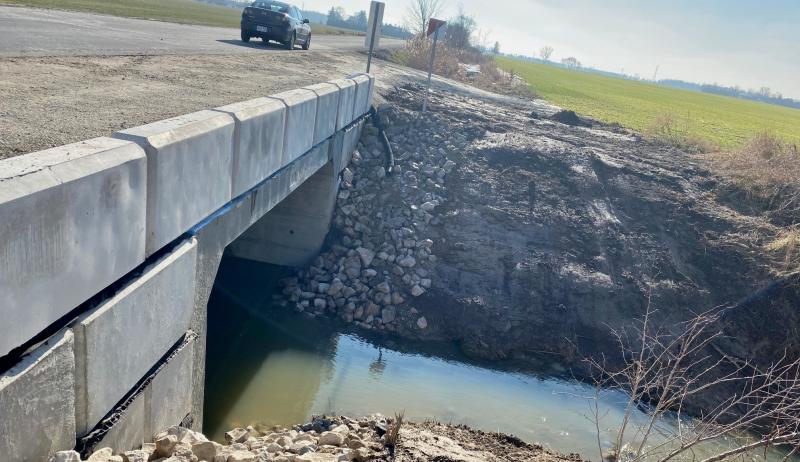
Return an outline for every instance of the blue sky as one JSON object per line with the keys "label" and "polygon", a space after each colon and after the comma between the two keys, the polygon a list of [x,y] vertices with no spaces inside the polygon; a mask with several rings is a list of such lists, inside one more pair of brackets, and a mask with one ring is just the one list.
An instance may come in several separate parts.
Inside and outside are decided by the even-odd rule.
{"label": "blue sky", "polygon": [[[490,32],[490,41],[500,41],[503,51],[530,54],[546,44],[555,48],[553,60],[573,55],[584,64],[650,78],[659,65],[659,78],[675,78],[704,83],[737,84],[745,88],[767,86],[788,96],[800,99],[800,0],[521,0],[447,0],[446,16],[454,15],[459,3],[478,20],[480,29]],[[296,0],[307,9],[326,11],[334,4],[342,6],[349,12],[369,8],[368,0]],[[401,23],[409,0],[387,0],[386,21]]]}

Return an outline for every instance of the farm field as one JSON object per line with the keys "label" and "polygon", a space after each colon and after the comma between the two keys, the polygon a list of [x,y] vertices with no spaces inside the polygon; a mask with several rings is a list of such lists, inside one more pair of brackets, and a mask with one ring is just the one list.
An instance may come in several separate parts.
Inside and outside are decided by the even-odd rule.
{"label": "farm field", "polygon": [[605,76],[586,72],[564,69],[559,67],[498,57],[497,62],[502,69],[513,72],[525,80],[539,96],[554,104],[606,122],[615,123],[640,131],[647,131],[659,117],[669,116],[674,119],[679,129],[684,130],[688,136],[704,140],[722,148],[732,148],[739,147],[754,135],[765,131],[790,141],[800,141],[800,110],[716,95],[670,88],[648,83]]}
{"label": "farm field", "polygon": [[[237,9],[207,4],[190,0],[0,0],[0,5],[8,5],[25,6],[105,14],[124,17],[155,20],[178,23],[221,27],[238,28],[240,23],[241,11]],[[314,33],[328,35],[364,35],[359,32],[317,24],[312,24]]]}

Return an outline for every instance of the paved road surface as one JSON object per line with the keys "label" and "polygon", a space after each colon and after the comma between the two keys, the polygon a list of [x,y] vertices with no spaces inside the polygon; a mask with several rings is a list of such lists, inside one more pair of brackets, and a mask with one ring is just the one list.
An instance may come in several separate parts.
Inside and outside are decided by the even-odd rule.
{"label": "paved road surface", "polygon": [[[221,54],[285,51],[274,43],[267,47],[257,38],[246,45],[239,40],[239,29],[234,29],[187,25],[83,13],[16,7],[0,6],[0,57],[40,56],[124,55],[153,54]],[[352,36],[327,36],[319,35],[313,37],[311,51],[350,51],[363,49],[364,38]],[[382,39],[381,44],[388,47],[399,46],[402,42],[398,40]]]}

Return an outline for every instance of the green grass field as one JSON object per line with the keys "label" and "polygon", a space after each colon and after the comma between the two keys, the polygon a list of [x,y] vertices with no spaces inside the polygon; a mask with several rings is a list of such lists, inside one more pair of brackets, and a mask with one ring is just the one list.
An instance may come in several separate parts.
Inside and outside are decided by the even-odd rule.
{"label": "green grass field", "polygon": [[[26,6],[106,14],[116,16],[164,21],[185,24],[191,24],[222,27],[239,28],[241,14],[239,10],[187,0],[0,0],[0,4]],[[317,24],[312,24],[313,32],[317,34],[330,35],[364,35],[354,31]]]}
{"label": "green grass field", "polygon": [[568,70],[554,66],[502,58],[497,58],[498,64],[506,71],[513,71],[527,82],[538,95],[554,104],[606,122],[614,122],[639,131],[647,131],[659,116],[672,115],[689,136],[701,139],[723,148],[739,147],[756,133],[768,131],[782,138],[795,142],[800,141],[800,110],[716,95],[675,89],[652,84],[604,76],[585,72]]}

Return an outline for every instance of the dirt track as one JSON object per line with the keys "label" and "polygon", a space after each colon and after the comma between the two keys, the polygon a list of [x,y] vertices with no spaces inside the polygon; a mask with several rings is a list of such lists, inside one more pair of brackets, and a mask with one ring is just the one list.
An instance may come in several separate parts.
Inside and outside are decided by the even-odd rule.
{"label": "dirt track", "polygon": [[[0,58],[0,159],[14,156],[99,136],[105,136],[119,130],[187,113],[267,95],[344,76],[364,70],[366,58],[363,54],[353,52],[331,53],[270,53],[222,56],[217,55]],[[422,73],[374,60],[373,71],[377,75],[379,87],[388,88],[402,81],[420,81],[423,77]],[[437,79],[440,86],[458,90],[488,94],[449,81]]]}
{"label": "dirt track", "polygon": [[361,68],[359,55],[353,53],[331,54],[277,54],[266,53],[259,55],[234,55],[75,57],[7,58],[0,62],[0,158],[17,155],[111,133],[115,131],[178,115],[262,96],[330,79],[342,77]]}

